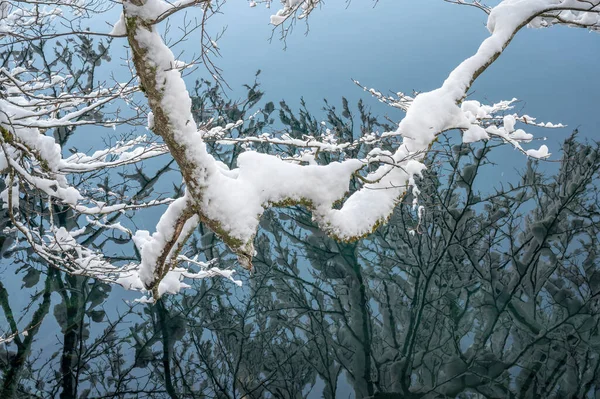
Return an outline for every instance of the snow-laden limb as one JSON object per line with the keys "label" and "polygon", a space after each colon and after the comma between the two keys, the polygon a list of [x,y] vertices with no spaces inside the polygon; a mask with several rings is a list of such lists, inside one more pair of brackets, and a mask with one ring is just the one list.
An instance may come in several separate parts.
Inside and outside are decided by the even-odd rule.
{"label": "snow-laden limb", "polygon": [[[69,232],[63,227],[57,227],[53,224],[50,224],[48,231],[44,233],[30,228],[28,224],[22,222],[19,216],[19,187],[24,183],[19,181],[19,177],[28,179],[31,184],[45,192],[51,191],[59,195],[63,194],[61,198],[65,203],[76,202],[78,198],[71,198],[79,193],[72,187],[67,187],[65,195],[60,187],[49,187],[40,183],[41,179],[30,175],[12,158],[8,155],[9,178],[6,185],[6,189],[0,194],[0,198],[7,209],[13,228],[5,228],[4,234],[10,233],[12,229],[18,231],[39,257],[49,265],[72,274],[81,274],[94,277],[104,281],[114,281],[114,276],[127,269],[127,267],[117,267],[105,260],[102,254],[79,244],[75,238],[82,231],[78,230]],[[4,154],[8,156],[7,143],[1,143]],[[58,181],[54,181],[54,185],[58,185]],[[69,192],[69,188],[75,192]]]}
{"label": "snow-laden limb", "polygon": [[76,188],[70,185],[66,178],[67,174],[75,172],[86,172],[134,163],[164,153],[164,147],[153,143],[147,143],[144,137],[132,140],[126,143],[118,143],[114,147],[97,152],[90,157],[79,152],[66,159],[62,159],[61,148],[54,138],[45,134],[47,129],[72,129],[80,125],[121,123],[117,121],[99,122],[93,115],[94,111],[115,100],[127,99],[138,89],[127,84],[120,84],[110,88],[101,88],[89,93],[71,93],[67,95],[51,95],[51,87],[58,84],[62,90],[71,77],[56,75],[49,84],[45,84],[34,75],[32,80],[25,80],[26,71],[20,69],[8,70],[3,67],[0,71],[0,83],[4,88],[4,94],[0,99],[0,142],[2,149],[0,153],[0,171],[10,170],[17,175],[22,182],[59,201],[85,213],[93,213],[78,202],[85,198]]}
{"label": "snow-laden limb", "polygon": [[270,17],[270,23],[276,26],[283,24],[288,18],[293,17],[297,14],[297,19],[303,19],[307,17],[319,4],[321,0],[281,0],[281,2],[283,7],[275,14]]}
{"label": "snow-laden limb", "polygon": [[[85,275],[111,284],[115,283],[124,287],[125,289],[151,293],[153,299],[157,299],[166,294],[176,294],[182,289],[191,287],[184,280],[194,280],[217,276],[227,278],[240,287],[241,282],[233,278],[234,270],[224,270],[213,266],[213,262],[199,262],[197,258],[191,259],[181,255],[177,255],[176,259],[168,259],[170,267],[164,271],[158,284],[150,290],[144,282],[144,264],[129,263],[122,266],[115,266],[100,253],[80,245],[76,239],[86,228],[68,231],[63,227],[58,228],[54,227],[45,235],[41,236],[13,217],[14,228],[20,231],[36,254],[49,265],[73,275]],[[187,234],[198,224],[196,220],[188,223],[184,226],[183,235]],[[138,231],[138,236],[134,239],[141,250],[144,246],[142,232]],[[189,268],[177,267],[181,262],[201,269],[193,273]],[[158,234],[154,233],[151,240],[145,240],[151,245],[157,245]],[[104,226],[130,233],[127,229],[119,225]],[[181,238],[176,241],[176,246],[181,245],[185,240]],[[145,256],[147,260],[150,247],[146,246]],[[90,225],[99,224],[94,221],[90,221]],[[165,232],[164,223],[161,230]],[[139,301],[145,301],[144,296]]]}
{"label": "snow-laden limb", "polygon": [[163,144],[152,142],[144,134],[126,142],[119,141],[112,147],[97,151],[90,155],[83,153],[76,153],[65,159],[61,159],[59,169],[62,173],[82,173],[128,165],[168,153],[168,148]]}
{"label": "snow-laden limb", "polygon": [[[180,167],[191,200],[202,221],[221,236],[228,245],[237,252],[242,263],[249,268],[253,254],[252,241],[258,227],[259,219],[266,205],[302,203],[318,209],[331,208],[335,202],[342,199],[347,190],[351,176],[365,164],[361,161],[353,160],[322,166],[302,166],[289,163],[275,156],[250,152],[242,153],[237,160],[238,168],[233,171],[224,170],[207,151],[206,146],[191,114],[191,101],[180,72],[172,67],[175,61],[173,54],[163,42],[151,21],[146,21],[139,12],[140,7],[131,8],[125,3],[124,10],[133,57],[140,79],[145,88],[153,115],[153,131],[161,136]],[[161,266],[157,265],[155,270],[160,270]]]}
{"label": "snow-laden limb", "polygon": [[138,271],[140,280],[148,290],[156,290],[156,282],[160,282],[175,265],[177,257],[189,235],[193,232],[199,222],[199,217],[194,211],[194,206],[187,194],[172,202],[161,217],[156,229],[157,231],[151,235],[146,230],[138,230],[133,237],[134,242],[140,252],[142,260]]}
{"label": "snow-laden limb", "polygon": [[137,210],[171,204],[174,200],[171,198],[164,198],[162,199],[157,199],[146,202],[129,202],[125,203],[109,204],[89,199],[89,202],[94,206],[87,206],[79,204],[73,208],[82,215],[104,215],[119,212],[123,212],[131,210]]}
{"label": "snow-laden limb", "polygon": [[[11,178],[1,197],[13,212],[14,224],[34,249],[52,260],[61,246],[67,246],[73,257],[71,273],[113,272],[109,264],[100,263],[94,252],[86,252],[80,236],[71,235],[73,242],[56,226],[46,230],[66,239],[57,241],[31,230],[19,217],[19,200],[29,191],[39,193],[44,200],[75,213],[74,220],[89,214],[88,228],[100,231],[117,231],[134,237],[142,258],[135,278],[156,297],[162,293],[161,283],[177,269],[184,243],[194,226],[201,222],[221,237],[237,254],[242,265],[252,267],[253,241],[261,216],[268,207],[301,204],[308,208],[321,229],[340,240],[353,240],[365,235],[387,219],[402,196],[409,191],[418,196],[415,178],[424,168],[422,161],[441,132],[459,129],[466,143],[495,138],[505,141],[529,156],[543,159],[549,155],[545,145],[536,151],[525,147],[534,137],[516,124],[556,127],[563,126],[536,122],[533,118],[511,111],[515,100],[486,105],[466,98],[467,92],[477,77],[491,65],[522,27],[561,24],[598,29],[598,1],[556,0],[505,0],[489,11],[488,26],[490,34],[474,55],[463,62],[451,73],[441,87],[430,92],[387,96],[374,89],[364,89],[381,101],[407,113],[396,129],[386,133],[366,132],[363,137],[339,142],[332,132],[327,130],[300,137],[262,133],[255,137],[237,137],[231,132],[245,122],[241,120],[223,127],[197,126],[192,115],[192,103],[182,76],[183,63],[176,59],[157,31],[157,24],[176,11],[196,5],[209,9],[209,0],[185,0],[172,3],[162,0],[125,0],[123,12],[111,35],[125,35],[131,48],[135,69],[152,113],[136,102],[137,81],[77,89],[77,77],[20,66],[0,68],[0,145],[0,171]],[[177,199],[107,194],[109,199],[77,187],[72,181],[119,166],[134,164],[167,153],[177,162],[187,189],[184,197]],[[120,141],[90,155],[72,149],[74,154],[64,159],[58,142],[76,127],[90,124],[111,127],[124,123],[137,123],[147,116],[148,129],[161,136],[161,143],[142,137]],[[243,144],[247,150],[254,144],[296,147],[282,157],[246,151],[239,155],[231,169],[215,159],[207,149],[207,142],[226,145]],[[128,211],[158,205],[169,205],[153,234],[121,225],[114,217]],[[307,16],[319,2],[314,0],[285,0],[274,21],[277,25],[291,16]],[[116,111],[113,118],[97,117],[96,110],[122,100],[135,115],[125,120]],[[26,30],[38,1],[24,4],[22,23]],[[322,152],[333,154],[341,161],[322,165],[318,161]],[[62,17],[50,8],[39,15],[42,20]],[[2,32],[14,43],[24,39],[17,32]],[[367,154],[348,156],[365,143]],[[347,195],[351,185],[361,185],[352,195]]]}
{"label": "snow-laden limb", "polygon": [[395,96],[387,95],[387,96],[383,94],[379,91],[373,88],[369,88],[365,86],[361,85],[360,81],[354,80],[353,81],[356,85],[360,87],[366,92],[370,93],[373,97],[377,99],[381,102],[392,107],[400,109],[406,112],[414,99],[414,97],[406,95],[406,94],[401,92],[395,93]]}
{"label": "snow-laden limb", "polygon": [[[184,279],[193,280],[197,280],[205,278],[220,277],[230,280],[238,286],[242,285],[242,281],[234,279],[235,270],[225,270],[212,266],[212,262],[202,262],[179,255],[177,260],[201,269],[196,272],[192,272],[187,268],[175,267],[168,271],[159,283],[156,289],[152,292],[150,297],[144,296],[136,301],[146,303],[154,303],[154,301],[166,294],[177,294],[183,289],[190,288],[190,285],[185,282]],[[143,292],[147,292],[146,288],[139,275],[139,271],[136,269],[126,273],[122,273],[116,281],[116,283],[129,290],[134,290]]]}
{"label": "snow-laden limb", "polygon": [[531,149],[530,149],[526,151],[527,155],[533,158],[542,159],[548,158],[551,154],[550,154],[547,146],[546,145],[542,145],[539,150]]}
{"label": "snow-laden limb", "polygon": [[19,231],[33,250],[44,262],[50,266],[74,275],[83,275],[95,278],[104,282],[113,283],[118,276],[131,270],[132,265],[116,266],[105,259],[102,253],[97,252],[79,244],[75,238],[81,232],[77,230],[68,232],[64,227],[57,228],[53,226],[47,234],[41,235],[16,219],[11,212],[11,218],[15,229]]}
{"label": "snow-laden limb", "polygon": [[[3,103],[3,112],[11,119],[11,126],[44,129],[48,129],[60,127],[73,127],[81,125],[98,125],[110,127],[130,122],[132,118],[124,119],[106,120],[101,122],[84,117],[92,112],[118,99],[123,99],[127,98],[140,89],[129,84],[119,84],[112,88],[105,88],[96,92],[70,96],[69,98],[59,98],[43,95],[32,99],[28,98],[32,92],[47,90],[51,86],[42,84],[31,85],[31,82],[25,84],[13,77],[11,72],[0,68],[0,75],[6,76],[6,82],[10,84],[8,92],[9,96]],[[56,76],[52,82],[52,86],[60,85],[63,90],[67,87],[68,77],[63,78]],[[65,112],[61,117],[57,117],[61,111]]]}
{"label": "snow-laden limb", "polygon": [[574,27],[580,27],[589,29],[593,31],[600,31],[600,15],[598,3],[593,1],[587,1],[579,0],[578,4],[574,5],[573,7],[563,6],[556,9],[550,9],[534,19],[530,22],[530,26],[535,27],[549,27],[553,25],[564,25]]}
{"label": "snow-laden limb", "polygon": [[[177,201],[163,196],[149,197],[157,178],[170,170],[171,161],[148,178],[138,163],[169,152],[168,147],[145,136],[123,139],[89,155],[72,147],[68,149],[73,155],[63,156],[68,137],[77,129],[82,130],[91,125],[112,128],[122,125],[136,126],[146,117],[146,105],[138,103],[137,94],[140,90],[135,77],[128,81],[109,84],[97,80],[96,68],[104,61],[109,61],[108,42],[93,42],[89,37],[103,34],[79,29],[83,20],[97,12],[104,11],[113,4],[95,0],[17,1],[0,3],[0,51],[4,60],[0,73],[0,202],[9,220],[1,235],[11,238],[4,241],[9,251],[32,250],[32,259],[71,274],[89,276],[108,283],[120,282],[126,276],[139,276],[140,266],[131,255],[117,254],[110,256],[105,246],[107,242],[120,244],[134,236],[132,225],[125,220],[134,210],[169,205]],[[185,260],[166,258],[171,263],[161,276],[164,281],[152,295],[175,291],[175,279],[180,281],[177,290],[186,286],[182,279],[195,279],[218,275],[232,279],[231,272],[215,268],[194,272],[180,267]],[[206,1],[183,1],[173,3],[157,2],[152,17],[157,22],[179,9]],[[185,235],[174,242],[173,253],[178,253],[199,218],[195,215],[183,228]],[[108,169],[134,164],[136,174],[128,175],[129,168],[122,168],[121,181],[113,184],[116,173]],[[175,62],[174,67],[179,70],[187,68],[187,64]],[[121,104],[126,104],[125,112],[121,112]]]}
{"label": "snow-laden limb", "polygon": [[203,140],[207,142],[212,142],[224,145],[241,144],[267,144],[275,146],[285,146],[297,148],[304,148],[311,149],[317,152],[341,152],[358,147],[364,139],[360,139],[353,142],[338,143],[336,138],[328,128],[323,135],[317,136],[316,135],[304,136],[300,139],[291,137],[286,132],[278,136],[267,133],[263,133],[259,136],[253,137],[230,137],[232,128],[242,125],[244,121],[240,120],[238,123],[223,127],[219,126],[212,128],[208,131],[200,130]]}
{"label": "snow-laden limb", "polygon": [[[475,55],[462,62],[449,76],[441,87],[433,91],[417,95],[410,104],[405,117],[400,123],[398,129],[390,134],[403,136],[402,143],[393,156],[393,166],[385,165],[372,174],[386,176],[374,185],[366,185],[350,197],[339,210],[333,209],[317,216],[330,232],[341,239],[349,239],[366,234],[390,215],[399,198],[406,190],[401,189],[419,169],[414,164],[421,160],[440,133],[454,129],[459,129],[466,133],[467,141],[471,142],[488,138],[488,133],[477,119],[478,110],[474,115],[460,106],[473,82],[490,65],[494,62],[510,42],[517,31],[538,15],[551,9],[571,8],[575,7],[597,13],[599,1],[592,5],[588,2],[569,0],[559,2],[543,0],[522,1],[516,0],[506,0],[490,12],[488,27],[491,34],[481,45]],[[504,129],[507,138],[514,132]],[[518,143],[517,138],[512,138],[512,143]],[[528,137],[519,132],[518,137]],[[471,106],[482,108],[471,102]],[[494,124],[489,129],[497,129]],[[533,156],[540,153],[529,153]]]}
{"label": "snow-laden limb", "polygon": [[[41,12],[33,7],[26,7],[16,6],[6,1],[2,1],[0,10],[1,14],[0,23],[0,34],[14,34],[14,32],[19,32],[35,26],[41,22],[48,24],[54,19],[60,17],[62,14],[60,7],[48,8],[44,8]],[[57,2],[57,7],[62,2]],[[16,3],[26,3],[20,1]]]}
{"label": "snow-laden limb", "polygon": [[[155,26],[154,2],[135,1],[124,2],[124,20],[137,72],[145,89],[153,116],[152,130],[161,136],[180,168],[187,186],[191,209],[237,253],[242,264],[249,267],[253,253],[252,242],[261,215],[267,206],[301,204],[308,207],[321,228],[339,239],[352,240],[367,234],[387,219],[402,196],[409,190],[418,195],[413,179],[424,167],[421,161],[439,134],[452,129],[461,129],[465,143],[497,137],[511,144],[528,155],[542,158],[548,155],[544,146],[539,150],[525,150],[520,145],[532,140],[533,136],[521,129],[514,129],[516,121],[525,123],[534,122],[530,117],[514,114],[499,116],[511,108],[512,101],[487,106],[474,101],[465,101],[468,90],[479,75],[496,60],[518,31],[538,17],[551,12],[557,15],[566,10],[598,15],[598,2],[534,0],[505,0],[489,12],[488,25],[490,36],[484,40],[476,53],[455,68],[440,88],[411,97],[401,94],[391,100],[375,90],[368,90],[376,97],[406,111],[406,115],[395,132],[388,132],[381,137],[399,136],[403,139],[394,153],[372,152],[372,159],[352,159],[326,165],[298,165],[274,156],[247,151],[237,158],[237,168],[230,170],[217,161],[208,153],[204,139],[228,140],[232,142],[257,141],[325,148],[322,142],[292,143],[284,137],[281,141],[263,136],[256,139],[224,138],[221,131],[199,131],[191,114],[191,102],[172,52],[163,42]],[[305,16],[318,2],[284,1],[284,7],[275,17],[275,23],[280,24],[298,9],[304,9]],[[380,163],[379,169],[359,178],[367,183],[345,199],[350,181],[374,158]],[[143,278],[147,287],[155,283],[152,278],[159,280],[163,267],[157,253],[148,253],[147,274]],[[167,224],[171,230],[188,219],[178,217]],[[340,201],[344,201],[339,209],[333,206]],[[562,125],[545,125],[558,128]]]}
{"label": "snow-laden limb", "polygon": [[[143,7],[132,2],[129,6],[130,11],[143,17],[144,19],[153,23],[158,23],[164,20],[174,13],[188,7],[208,3],[208,0],[179,0],[175,1],[153,0],[148,0],[143,5]],[[125,14],[121,13],[118,20],[113,25],[113,27],[109,35],[119,37],[126,36],[127,32],[126,27]]]}
{"label": "snow-laden limb", "polygon": [[[85,236],[93,237],[111,228],[116,228],[120,223],[90,223],[81,229],[77,224],[81,215],[88,215],[95,217],[120,215],[127,211],[168,204],[174,201],[169,198],[150,199],[130,197],[122,193],[108,203],[97,200],[93,193],[76,184],[77,180],[69,177],[86,173],[79,182],[86,180],[90,172],[101,173],[108,168],[136,163],[166,152],[165,146],[151,141],[142,136],[131,140],[119,141],[114,145],[89,156],[71,149],[76,154],[64,159],[60,142],[78,126],[85,125],[115,126],[121,123],[134,124],[144,109],[134,110],[124,119],[100,111],[107,104],[122,101],[130,105],[133,94],[140,90],[132,81],[107,86],[90,80],[87,88],[77,82],[80,78],[74,65],[64,68],[56,61],[48,63],[45,69],[29,62],[20,64],[16,61],[6,62],[0,70],[0,173],[3,179],[0,202],[7,211],[11,226],[2,231],[3,235],[14,237],[14,250],[20,248],[19,242],[24,243],[36,253],[35,258],[50,266],[75,275],[85,275],[107,282],[114,282],[120,274],[130,272],[135,265],[122,262],[115,264],[96,248],[92,247]],[[32,208],[32,198],[38,205]],[[95,66],[99,64],[99,60],[92,60]],[[62,74],[66,70],[74,75]]]}

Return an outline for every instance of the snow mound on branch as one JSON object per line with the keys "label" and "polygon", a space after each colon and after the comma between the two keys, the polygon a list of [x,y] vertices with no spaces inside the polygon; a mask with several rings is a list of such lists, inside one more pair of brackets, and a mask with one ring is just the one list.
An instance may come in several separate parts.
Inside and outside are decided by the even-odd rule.
{"label": "snow mound on branch", "polygon": [[296,11],[301,10],[300,14],[298,16],[299,20],[300,19],[306,18],[320,2],[320,0],[282,0],[283,8],[277,11],[276,15],[271,15],[270,20],[270,24],[277,26],[282,24],[288,18],[293,15]]}
{"label": "snow mound on branch", "polygon": [[[173,249],[177,247],[177,243],[172,246],[169,253],[164,253],[168,244],[176,234],[177,225],[179,220],[186,211],[190,204],[188,195],[184,195],[173,202],[169,205],[165,213],[162,215],[156,228],[156,232],[151,235],[145,230],[138,230],[132,238],[142,257],[142,261],[139,267],[139,277],[144,285],[150,285],[156,278],[156,268],[159,263],[159,257],[165,258],[164,264],[170,264]],[[199,223],[199,217],[195,215],[187,220],[186,220],[179,237],[183,239],[187,237]]]}
{"label": "snow mound on branch", "polygon": [[120,16],[119,20],[113,25],[113,29],[110,31],[109,35],[119,36],[123,36],[126,35],[126,27],[125,18],[123,13],[121,13]]}
{"label": "snow mound on branch", "polygon": [[538,150],[532,149],[530,149],[526,151],[527,155],[533,158],[542,159],[544,159],[550,156],[549,150],[547,146],[546,145],[542,145]]}
{"label": "snow mound on branch", "polygon": [[217,174],[208,182],[203,200],[203,208],[207,210],[207,216],[220,221],[223,227],[232,235],[245,241],[254,236],[260,217],[264,211],[264,207],[289,200],[309,204],[317,208],[331,208],[334,202],[343,198],[348,189],[348,182],[353,173],[362,167],[360,160],[350,160],[342,163],[334,162],[326,166],[309,165],[303,166],[283,161],[277,157],[252,151],[247,151],[239,155],[237,162],[238,168],[228,172],[229,176],[238,176],[234,179],[221,173]]}

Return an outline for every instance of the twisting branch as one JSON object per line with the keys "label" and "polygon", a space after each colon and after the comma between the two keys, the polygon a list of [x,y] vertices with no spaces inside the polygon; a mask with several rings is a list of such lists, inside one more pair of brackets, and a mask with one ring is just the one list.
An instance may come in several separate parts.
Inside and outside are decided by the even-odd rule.
{"label": "twisting branch", "polygon": [[[156,298],[160,281],[172,271],[177,254],[185,241],[187,226],[201,222],[217,234],[237,255],[242,266],[252,268],[253,242],[262,215],[268,207],[302,205],[309,209],[318,227],[340,241],[353,241],[367,235],[390,217],[397,203],[410,193],[417,203],[420,191],[414,180],[425,168],[423,161],[440,134],[459,129],[464,143],[497,138],[514,146],[529,157],[543,159],[550,155],[547,146],[526,150],[522,144],[531,142],[534,136],[516,127],[516,123],[539,125],[532,117],[511,112],[515,100],[486,105],[466,98],[471,85],[499,57],[521,27],[561,24],[598,29],[599,1],[559,0],[504,0],[491,9],[478,1],[448,0],[452,3],[473,6],[486,11],[490,36],[483,41],[475,54],[458,65],[438,89],[423,93],[386,95],[358,84],[380,101],[407,112],[396,128],[382,133],[369,131],[358,137],[336,137],[336,132],[310,121],[313,133],[302,137],[258,131],[256,137],[237,137],[235,131],[253,119],[210,128],[215,121],[205,121],[198,127],[192,113],[192,102],[181,74],[192,64],[178,61],[159,33],[160,24],[179,11],[195,7],[204,13],[201,22],[183,29],[184,37],[201,27],[203,49],[200,58],[218,80],[219,69],[207,59],[207,54],[218,55],[218,46],[209,37],[205,26],[209,16],[219,11],[218,5],[204,0],[124,0],[121,19],[114,25],[111,36],[126,36],[132,55],[130,66],[140,84],[134,79],[112,85],[96,84],[93,72],[86,75],[90,84],[82,84],[82,77],[69,66],[63,69],[42,50],[31,47],[26,54],[38,54],[40,67],[32,68],[30,58],[2,65],[0,80],[1,169],[10,172],[19,183],[9,190],[35,190],[50,202],[79,215],[101,215],[163,204],[170,204],[156,231],[157,237],[167,230],[178,234],[155,240],[152,251],[144,244],[137,285],[152,289]],[[77,188],[72,179],[84,179],[87,174],[100,174],[117,166],[141,164],[143,160],[168,153],[177,164],[187,190],[184,199],[161,198],[136,203],[125,195],[105,194],[113,199],[109,203]],[[121,124],[138,125],[147,117],[147,128],[160,137],[158,141],[142,136],[88,155],[73,149],[74,155],[64,159],[56,140],[45,134],[51,130],[61,143],[78,126],[92,125],[116,127]],[[7,15],[0,30],[14,47],[29,28],[43,35],[30,37],[43,43],[47,34],[61,33],[53,24],[59,20],[65,29],[79,32],[77,23],[58,8],[43,11],[38,7],[42,2],[15,2],[16,11],[2,9]],[[307,17],[321,3],[315,0],[284,0],[282,9],[271,21],[279,25],[291,16]],[[86,16],[103,9],[101,3],[93,0],[88,3],[59,2],[59,7],[70,7],[72,15]],[[235,146],[229,165],[216,161],[208,147]],[[27,230],[27,223],[21,222],[22,232],[36,248],[57,244]],[[68,242],[72,253],[89,254],[72,242],[77,232],[50,230]],[[111,118],[97,116],[100,109],[118,101],[127,105],[126,113],[117,108]],[[252,151],[252,146],[285,148],[280,155]],[[138,239],[149,232],[128,230]],[[146,96],[147,104],[139,104],[139,90]],[[185,201],[186,212],[174,212]],[[545,122],[544,127],[563,127]],[[357,148],[369,148],[359,154]],[[107,224],[95,219],[98,226]]]}

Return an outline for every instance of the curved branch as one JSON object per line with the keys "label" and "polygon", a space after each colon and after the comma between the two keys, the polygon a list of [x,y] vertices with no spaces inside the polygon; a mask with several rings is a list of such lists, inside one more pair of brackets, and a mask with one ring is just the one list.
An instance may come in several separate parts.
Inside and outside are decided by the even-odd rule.
{"label": "curved branch", "polygon": [[[237,254],[242,264],[250,268],[253,251],[252,242],[261,216],[266,207],[301,204],[308,207],[321,228],[336,238],[347,241],[357,239],[369,233],[388,218],[405,193],[407,184],[418,196],[413,177],[424,169],[422,161],[440,133],[453,129],[461,129],[474,141],[489,138],[485,130],[475,122],[461,106],[472,84],[501,54],[519,30],[544,13],[565,9],[597,13],[598,2],[533,0],[529,1],[505,0],[490,11],[487,25],[491,35],[483,41],[477,52],[454,69],[440,88],[415,96],[396,132],[389,134],[402,136],[403,140],[389,162],[367,175],[366,180],[374,183],[366,184],[347,198],[338,210],[333,204],[345,198],[352,177],[365,166],[364,162],[356,159],[322,166],[312,165],[307,166],[293,165],[274,156],[247,151],[238,157],[238,169],[226,170],[220,167],[209,153],[191,114],[191,101],[181,74],[175,67],[175,56],[162,40],[155,27],[156,16],[148,9],[144,0],[131,0],[124,3],[124,17],[135,66],[154,116],[153,130],[161,136],[180,168],[188,189],[190,201],[200,219],[221,237]],[[515,121],[504,120],[506,136],[516,143],[526,137],[521,133],[510,136]]]}

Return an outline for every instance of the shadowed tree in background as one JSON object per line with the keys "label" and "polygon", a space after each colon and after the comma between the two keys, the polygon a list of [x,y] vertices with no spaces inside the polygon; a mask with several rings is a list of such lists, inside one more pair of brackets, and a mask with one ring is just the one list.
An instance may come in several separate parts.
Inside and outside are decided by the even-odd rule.
{"label": "shadowed tree in background", "polygon": [[[51,310],[63,333],[56,354],[34,349],[41,340],[33,321],[16,332],[29,328],[29,334],[12,342],[4,353],[3,384],[14,387],[21,396],[190,398],[197,397],[305,397],[311,389],[329,399],[353,391],[354,398],[394,394],[398,397],[452,397],[477,394],[487,397],[546,397],[583,396],[597,390],[598,346],[598,269],[596,259],[598,228],[597,179],[600,162],[598,146],[578,142],[575,134],[564,143],[563,156],[553,175],[540,169],[537,161],[531,161],[517,183],[492,190],[477,182],[485,177],[494,143],[466,145],[442,137],[427,158],[428,169],[418,183],[424,198],[415,209],[410,198],[398,205],[389,222],[364,239],[351,243],[341,243],[320,232],[305,207],[274,209],[265,214],[257,240],[254,272],[240,276],[245,282],[243,290],[222,279],[203,279],[182,293],[161,299],[154,305],[139,304],[115,313],[103,308],[110,288],[86,278],[41,273],[52,285],[45,289],[25,274],[25,288],[39,293],[33,296],[45,321]],[[280,123],[292,139],[324,127],[305,107],[295,112],[283,101],[277,107],[268,101],[250,124],[233,128],[239,142],[225,148],[219,139],[207,143],[226,165],[248,144],[243,138]],[[211,119],[224,126],[244,116],[265,97],[257,83],[248,86],[248,97],[239,103],[224,99],[218,87],[200,79],[193,99],[198,120]],[[329,103],[324,109],[326,123],[348,142],[363,132],[383,127],[361,102],[355,112],[344,99],[339,109]],[[237,259],[202,222],[182,252],[188,258],[218,259],[224,267]],[[103,227],[96,236],[100,243],[112,236]],[[367,143],[354,149],[356,157],[370,149]],[[49,304],[50,292],[59,292],[58,302]],[[271,150],[260,142],[256,150]]]}
{"label": "shadowed tree in background", "polygon": [[[390,221],[369,237],[352,244],[342,244],[322,234],[303,207],[273,211],[264,219],[257,241],[256,267],[243,292],[231,291],[231,286],[218,281],[204,281],[180,297],[165,299],[167,329],[162,329],[169,347],[171,381],[178,385],[172,389],[182,397],[305,397],[318,378],[324,383],[323,396],[333,398],[352,387],[356,398],[395,393],[397,397],[452,397],[477,394],[486,397],[581,397],[596,392],[598,380],[598,266],[595,260],[598,231],[597,177],[600,167],[599,146],[579,143],[576,134],[565,141],[560,167],[553,176],[541,171],[537,162],[531,160],[517,184],[492,190],[482,188],[477,179],[491,164],[488,157],[494,146],[490,144],[468,146],[443,139],[428,158],[428,170],[419,183],[427,200],[420,203],[423,208],[412,209],[411,202],[399,205]],[[292,135],[317,122],[308,113],[292,114],[284,103],[280,105],[280,117]],[[229,258],[211,232],[201,228],[203,235],[191,245],[211,257]],[[339,115],[329,106],[328,121],[338,121],[337,128],[351,133],[352,115],[346,104]],[[371,121],[363,107],[357,121]],[[151,322],[150,333],[158,328]]]}

